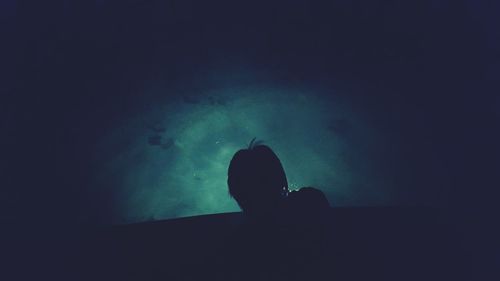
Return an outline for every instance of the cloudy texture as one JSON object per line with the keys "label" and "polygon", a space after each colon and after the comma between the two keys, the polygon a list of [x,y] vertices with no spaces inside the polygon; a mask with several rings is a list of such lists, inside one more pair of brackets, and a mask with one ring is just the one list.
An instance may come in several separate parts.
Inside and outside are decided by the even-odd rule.
{"label": "cloudy texture", "polygon": [[382,156],[390,158],[384,135],[377,131],[340,95],[319,89],[309,90],[305,87],[289,88],[278,83],[249,83],[247,78],[246,83],[216,83],[204,90],[186,89],[179,93],[174,89],[156,89],[157,93],[146,108],[108,131],[102,136],[96,149],[96,173],[92,186],[111,194],[112,218],[113,222],[131,222],[235,211],[240,209],[228,194],[226,180],[229,161],[236,151],[246,146],[252,138],[256,137],[275,150],[284,165],[291,190],[306,186],[314,186],[324,191],[333,206],[376,205],[394,203],[394,177],[391,172],[382,169],[379,162],[386,161]]}

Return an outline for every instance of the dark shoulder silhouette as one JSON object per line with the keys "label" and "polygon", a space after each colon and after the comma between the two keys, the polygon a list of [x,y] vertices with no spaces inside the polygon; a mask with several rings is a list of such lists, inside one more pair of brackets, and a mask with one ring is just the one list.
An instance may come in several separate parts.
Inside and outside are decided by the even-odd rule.
{"label": "dark shoulder silhouette", "polygon": [[326,197],[322,191],[313,187],[305,187],[295,191],[293,191],[288,194],[286,201],[286,211],[291,215],[298,219],[302,218],[307,219],[314,217],[320,216],[327,212],[330,206],[328,201]]}

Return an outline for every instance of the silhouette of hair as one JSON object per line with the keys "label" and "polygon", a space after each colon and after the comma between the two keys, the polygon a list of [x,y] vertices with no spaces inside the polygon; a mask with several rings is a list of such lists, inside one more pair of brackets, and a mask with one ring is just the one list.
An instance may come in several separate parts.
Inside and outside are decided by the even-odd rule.
{"label": "silhouette of hair", "polygon": [[258,141],[254,138],[250,143],[247,149],[243,149],[236,152],[231,161],[228,170],[228,177],[227,181],[230,195],[235,199],[243,211],[249,213],[257,213],[270,211],[278,206],[282,198],[288,193],[288,185],[284,169],[277,155],[266,145],[262,145],[262,141]]}

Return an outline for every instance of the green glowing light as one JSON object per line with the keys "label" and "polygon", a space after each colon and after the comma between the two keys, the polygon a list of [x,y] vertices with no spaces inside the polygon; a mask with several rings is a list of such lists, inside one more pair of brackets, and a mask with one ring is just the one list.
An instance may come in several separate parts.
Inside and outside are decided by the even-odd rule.
{"label": "green glowing light", "polygon": [[[115,219],[127,222],[225,212],[238,211],[238,206],[228,195],[226,183],[228,164],[233,154],[238,150],[245,147],[252,138],[257,137],[273,148],[281,159],[293,190],[305,186],[314,186],[323,190],[331,201],[341,205],[356,197],[365,187],[366,176],[358,176],[364,172],[357,170],[354,154],[348,154],[352,149],[347,139],[352,136],[332,130],[330,122],[339,118],[348,119],[362,132],[363,123],[344,105],[310,93],[272,89],[247,87],[243,89],[221,89],[215,98],[224,102],[214,103],[214,93],[197,94],[196,102],[186,102],[181,99],[158,104],[157,108],[135,119],[125,121],[123,126],[110,133],[103,141],[102,177],[96,180],[114,183],[114,193]],[[156,140],[171,139],[173,145],[166,147],[148,144],[147,139],[153,133],[157,134]],[[155,120],[159,124],[154,132],[142,125],[144,121]],[[129,144],[125,146],[116,146],[117,141],[127,138]]]}

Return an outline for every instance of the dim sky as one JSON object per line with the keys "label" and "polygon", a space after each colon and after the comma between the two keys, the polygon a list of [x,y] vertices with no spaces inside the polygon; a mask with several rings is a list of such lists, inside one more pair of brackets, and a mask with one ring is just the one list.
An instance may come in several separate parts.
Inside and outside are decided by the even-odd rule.
{"label": "dim sky", "polygon": [[7,1],[0,6],[4,38],[2,46],[1,121],[1,220],[23,220],[104,223],[142,221],[239,210],[227,194],[225,183],[226,169],[232,154],[256,137],[272,147],[281,159],[293,188],[310,185],[323,189],[333,206],[400,205],[465,206],[490,206],[494,198],[493,181],[497,179],[499,99],[495,87],[499,72],[498,29],[493,12],[496,4],[482,2],[429,0],[403,4],[367,1],[255,1],[239,4],[234,1],[134,1],[132,5],[111,1],[43,1],[31,3]]}

